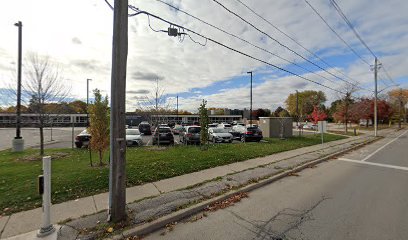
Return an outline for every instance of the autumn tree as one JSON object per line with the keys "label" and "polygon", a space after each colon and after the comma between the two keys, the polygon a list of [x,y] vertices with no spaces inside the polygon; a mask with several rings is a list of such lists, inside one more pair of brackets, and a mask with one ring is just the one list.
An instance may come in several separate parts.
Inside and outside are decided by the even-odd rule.
{"label": "autumn tree", "polygon": [[64,85],[63,79],[60,75],[57,67],[53,64],[51,62],[48,57],[40,57],[35,54],[30,54],[27,62],[25,65],[25,72],[26,78],[22,85],[23,89],[23,93],[28,94],[29,102],[28,110],[37,115],[37,120],[36,126],[39,130],[40,134],[40,155],[44,155],[44,132],[43,130],[48,121],[48,117],[46,109],[46,105],[52,103],[60,103],[68,96],[70,89]]}
{"label": "autumn tree", "polygon": [[390,102],[395,110],[394,113],[395,113],[393,118],[398,119],[399,128],[401,128],[401,122],[402,118],[406,123],[407,121],[407,110],[405,106],[407,105],[408,101],[408,89],[404,89],[400,88],[401,89],[395,89],[388,92],[388,96],[390,100]]}
{"label": "autumn tree", "polygon": [[[91,136],[90,145],[91,149],[98,152],[99,158],[99,165],[101,166],[103,165],[102,161],[104,152],[109,146],[109,125],[110,119],[109,112],[108,99],[106,95],[103,99],[100,90],[96,89],[93,91],[94,95],[94,102],[89,107],[89,113],[90,121],[89,132]],[[92,159],[90,163],[92,167]]]}
{"label": "autumn tree", "polygon": [[[308,90],[304,90],[306,91],[298,92],[298,103],[299,117],[304,118],[302,117],[310,115],[313,111],[315,106],[319,106],[323,105],[326,100],[326,96],[324,92],[320,91]],[[285,101],[286,107],[286,108],[293,117],[297,114],[296,109],[296,104],[297,106],[296,99],[297,101],[296,94],[297,93],[291,93]]]}
{"label": "autumn tree", "polygon": [[327,114],[322,110],[319,107],[315,106],[313,112],[308,116],[309,120],[315,124],[319,121],[323,121],[327,119]]}
{"label": "autumn tree", "polygon": [[74,113],[80,113],[84,114],[87,113],[86,108],[87,110],[87,106],[85,102],[84,101],[76,100],[74,101],[73,101],[68,104]]}

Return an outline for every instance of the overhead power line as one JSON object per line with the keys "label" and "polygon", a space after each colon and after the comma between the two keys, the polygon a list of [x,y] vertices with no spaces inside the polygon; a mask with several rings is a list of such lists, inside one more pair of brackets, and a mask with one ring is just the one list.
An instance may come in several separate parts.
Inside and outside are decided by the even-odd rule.
{"label": "overhead power line", "polygon": [[339,33],[337,33],[335,29],[331,26],[330,25],[322,16],[317,10],[317,9],[312,6],[307,0],[304,0],[307,4],[315,13],[315,14],[319,16],[319,17],[333,33],[349,48],[358,58],[369,66],[370,66],[370,63],[366,60],[355,50],[341,37]]}
{"label": "overhead power line", "polygon": [[[336,82],[329,78],[311,70],[300,65],[295,62],[289,60],[266,49],[252,43],[236,35],[225,30],[199,18],[189,13],[162,0],[155,0],[157,1],[164,4],[173,9],[180,12],[185,14],[213,28],[226,34],[250,45],[258,49],[274,56],[286,62],[294,65],[303,70],[316,75],[329,81],[333,83],[338,84],[338,82]],[[352,83],[342,79],[344,81],[349,84],[353,85],[358,88],[364,90],[371,91],[361,87],[354,83]]]}
{"label": "overhead power line", "polygon": [[153,14],[146,11],[143,11],[129,4],[129,8],[134,11],[136,12],[128,15],[131,17],[136,16],[140,14],[144,14],[159,20],[168,24],[171,26],[179,28],[198,36],[208,41],[223,47],[234,52],[242,55],[262,63],[270,66],[277,69],[302,79],[313,83],[326,88],[332,90],[341,94],[345,94],[345,93],[341,91],[328,86],[323,84],[316,81],[300,75],[288,70],[273,64],[244,52],[231,47],[218,41],[197,32],[191,29],[182,26],[164,19],[158,16]]}
{"label": "overhead power line", "polygon": [[307,48],[298,41],[293,37],[286,33],[278,27],[258,13],[246,4],[240,0],[235,0],[238,2],[254,14],[260,18],[271,26],[279,32],[291,40],[303,49],[313,56],[318,59],[328,67],[332,68],[338,73],[349,79],[349,80],[357,82],[353,79],[342,72],[337,70],[336,69],[333,65],[330,64],[326,61],[320,57],[315,53],[311,50]]}
{"label": "overhead power line", "polygon": [[335,9],[342,18],[346,23],[351,30],[352,30],[355,35],[366,48],[373,56],[375,58],[377,57],[374,53],[369,47],[356,30],[352,24],[348,19],[347,17],[335,1],[336,0],[330,0],[331,4],[333,5]]}
{"label": "overhead power line", "polygon": [[[357,31],[351,22],[344,13],[340,7],[335,0],[330,0],[330,2],[333,6],[337,12],[344,21],[348,27],[352,30],[354,34],[362,44],[371,54],[374,58],[377,58],[376,54],[372,51],[372,50],[363,39],[359,33]],[[391,77],[386,70],[383,64],[382,67],[387,77],[394,85],[394,86],[398,86],[398,85]]]}
{"label": "overhead power line", "polygon": [[291,52],[296,55],[320,69],[334,77],[340,80],[345,81],[344,79],[328,71],[312,61],[311,61],[305,57],[295,51],[279,41],[264,31],[260,29],[253,24],[236,13],[228,8],[218,1],[217,0],[213,0],[213,2],[217,3],[219,5],[226,10],[226,11],[240,19],[253,28],[259,32],[263,34]]}

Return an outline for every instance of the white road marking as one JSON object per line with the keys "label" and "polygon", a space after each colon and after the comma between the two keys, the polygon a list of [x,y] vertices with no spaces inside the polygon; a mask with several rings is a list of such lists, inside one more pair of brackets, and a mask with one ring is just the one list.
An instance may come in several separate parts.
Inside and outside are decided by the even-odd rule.
{"label": "white road marking", "polygon": [[405,132],[396,137],[396,138],[385,144],[369,155],[367,156],[363,159],[361,161],[365,162],[367,160],[378,152],[384,148],[398,139],[406,133],[408,132],[408,130],[405,131]]}
{"label": "white road marking", "polygon": [[408,167],[397,166],[395,165],[383,164],[371,162],[365,162],[357,160],[355,160],[344,158],[338,158],[338,160],[343,161],[351,162],[356,163],[368,165],[383,167],[388,168],[401,170],[408,171]]}

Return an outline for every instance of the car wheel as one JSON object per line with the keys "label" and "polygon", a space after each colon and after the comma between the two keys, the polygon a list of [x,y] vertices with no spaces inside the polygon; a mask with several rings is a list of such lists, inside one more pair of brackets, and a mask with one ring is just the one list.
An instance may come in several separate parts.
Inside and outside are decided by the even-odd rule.
{"label": "car wheel", "polygon": [[214,137],[212,139],[213,144],[216,144],[216,141]]}
{"label": "car wheel", "polygon": [[242,135],[240,139],[241,141],[242,142],[244,143],[245,141],[245,137],[243,136]]}
{"label": "car wheel", "polygon": [[82,144],[76,144],[76,148],[82,148]]}

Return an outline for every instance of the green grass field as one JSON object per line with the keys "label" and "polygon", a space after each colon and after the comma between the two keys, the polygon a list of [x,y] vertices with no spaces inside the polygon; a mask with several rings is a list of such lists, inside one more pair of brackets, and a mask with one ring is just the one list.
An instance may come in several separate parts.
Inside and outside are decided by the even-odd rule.
{"label": "green grass field", "polygon": [[[179,146],[167,148],[148,147],[127,149],[127,186],[138,185],[209,168],[245,160],[312,145],[319,144],[321,140],[319,135],[310,135],[301,138],[295,137],[286,140],[270,139],[262,143],[230,144],[222,144],[210,145],[209,150],[202,150],[196,146]],[[52,203],[57,203],[108,191],[108,173],[109,169],[106,161],[104,166],[89,167],[89,153],[84,149],[48,149],[45,154],[53,156],[52,167]],[[37,192],[37,176],[41,174],[42,164],[38,155],[38,150],[29,149],[22,153],[13,153],[8,150],[0,152],[0,215],[3,215],[34,208],[41,206],[41,199]],[[326,134],[325,138],[326,142],[345,138],[341,136]],[[97,155],[93,154],[93,164],[98,165]]]}

